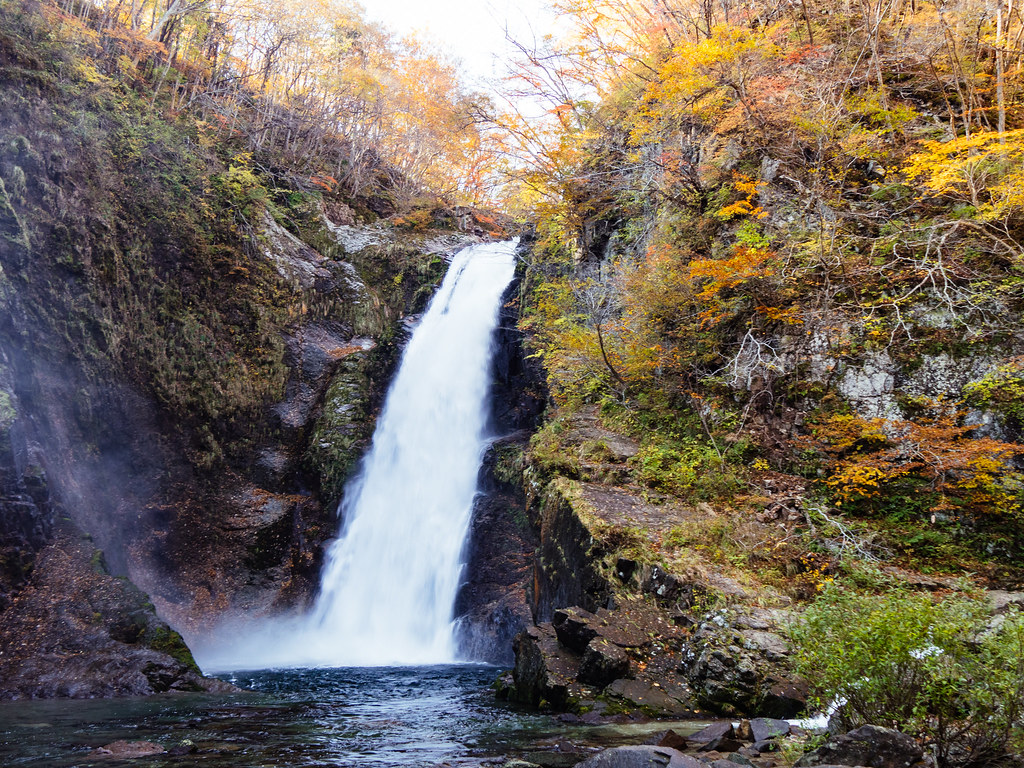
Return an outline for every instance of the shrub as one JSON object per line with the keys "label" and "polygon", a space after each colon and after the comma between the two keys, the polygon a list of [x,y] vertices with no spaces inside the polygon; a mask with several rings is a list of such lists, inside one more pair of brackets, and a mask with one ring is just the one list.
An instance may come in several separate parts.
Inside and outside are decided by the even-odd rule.
{"label": "shrub", "polygon": [[812,700],[820,707],[837,706],[835,715],[846,729],[869,723],[898,729],[922,739],[934,752],[939,768],[995,766],[1015,753],[1024,742],[1024,617],[1016,610],[993,620],[984,601],[957,595],[942,600],[901,591],[869,597],[830,587],[791,629],[798,669],[812,684]]}

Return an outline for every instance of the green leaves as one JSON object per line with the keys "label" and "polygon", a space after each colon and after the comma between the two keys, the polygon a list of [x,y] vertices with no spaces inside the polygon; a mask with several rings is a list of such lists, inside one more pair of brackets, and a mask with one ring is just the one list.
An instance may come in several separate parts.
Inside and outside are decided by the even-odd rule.
{"label": "green leaves", "polygon": [[795,646],[798,669],[810,682],[814,699],[821,709],[832,707],[846,728],[868,723],[895,728],[924,739],[935,749],[940,767],[988,765],[1009,752],[1023,737],[1020,720],[1024,706],[1024,617],[1016,609],[992,621],[986,602],[958,594],[941,599],[901,591],[878,595],[859,595],[831,586],[789,631]]}

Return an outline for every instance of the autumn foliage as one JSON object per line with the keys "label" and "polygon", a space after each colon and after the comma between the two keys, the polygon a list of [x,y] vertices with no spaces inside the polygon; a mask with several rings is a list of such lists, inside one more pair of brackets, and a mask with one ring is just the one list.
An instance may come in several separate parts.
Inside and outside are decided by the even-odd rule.
{"label": "autumn foliage", "polygon": [[1024,492],[1020,471],[1018,370],[1000,361],[1021,359],[1024,334],[1017,321],[1024,307],[1024,83],[1020,42],[1024,21],[1019,3],[969,1],[772,3],[757,1],[639,3],[632,0],[564,0],[557,5],[571,25],[566,35],[526,47],[512,84],[549,108],[549,119],[525,126],[513,115],[496,118],[524,163],[508,170],[513,201],[539,222],[530,279],[533,312],[527,321],[559,402],[617,402],[641,422],[677,436],[682,422],[714,447],[755,445],[761,464],[807,475],[816,494],[846,514],[913,516],[936,527],[968,520],[1010,520],[1012,547],[1024,544],[1019,518]]}

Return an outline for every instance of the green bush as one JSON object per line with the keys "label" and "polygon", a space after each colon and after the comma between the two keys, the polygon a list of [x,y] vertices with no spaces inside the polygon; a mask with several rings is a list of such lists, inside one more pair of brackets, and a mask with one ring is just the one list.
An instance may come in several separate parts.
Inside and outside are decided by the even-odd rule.
{"label": "green bush", "polygon": [[1024,617],[1017,610],[993,619],[985,602],[958,595],[941,600],[901,591],[880,595],[861,595],[832,587],[789,629],[796,651],[797,667],[812,685],[812,702],[823,709],[835,704],[841,727],[851,728],[868,723],[894,728],[921,738],[934,753],[939,768],[976,768],[1000,764],[1024,747]]}

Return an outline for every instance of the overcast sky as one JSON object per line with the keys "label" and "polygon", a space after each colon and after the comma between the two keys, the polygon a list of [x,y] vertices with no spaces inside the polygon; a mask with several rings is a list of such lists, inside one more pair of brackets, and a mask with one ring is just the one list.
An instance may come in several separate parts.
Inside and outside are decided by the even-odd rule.
{"label": "overcast sky", "polygon": [[462,61],[465,74],[480,87],[484,79],[503,76],[505,70],[501,62],[511,54],[505,38],[505,27],[519,40],[538,38],[552,31],[554,17],[545,0],[363,0],[368,18],[382,22],[389,28],[402,35],[418,32],[451,51],[454,56]]}

